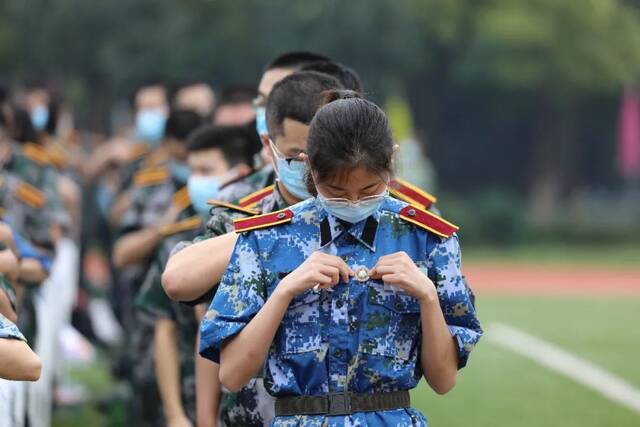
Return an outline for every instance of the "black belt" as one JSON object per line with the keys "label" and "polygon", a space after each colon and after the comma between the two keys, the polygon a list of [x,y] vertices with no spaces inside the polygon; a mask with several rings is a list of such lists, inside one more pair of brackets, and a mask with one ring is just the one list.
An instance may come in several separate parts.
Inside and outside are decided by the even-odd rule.
{"label": "black belt", "polygon": [[410,407],[410,394],[406,389],[401,391],[374,393],[354,393],[346,392],[317,396],[302,396],[278,397],[275,402],[275,416],[303,415],[349,415],[358,412],[366,412],[390,410]]}

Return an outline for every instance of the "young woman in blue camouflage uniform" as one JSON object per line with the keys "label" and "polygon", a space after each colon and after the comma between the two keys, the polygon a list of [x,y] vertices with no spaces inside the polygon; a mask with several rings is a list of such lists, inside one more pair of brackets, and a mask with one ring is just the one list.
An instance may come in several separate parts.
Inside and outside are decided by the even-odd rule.
{"label": "young woman in blue camouflage uniform", "polygon": [[225,386],[235,391],[263,370],[267,389],[276,399],[276,415],[272,426],[426,426],[426,417],[410,407],[408,391],[416,386],[422,375],[437,393],[447,393],[455,383],[458,369],[466,365],[468,357],[482,332],[460,270],[460,251],[455,227],[438,217],[389,197],[386,186],[391,177],[393,146],[387,119],[382,111],[372,103],[349,95],[332,95],[337,99],[319,110],[310,127],[308,143],[309,176],[314,179],[317,196],[279,212],[238,221],[237,228],[241,233],[224,279],[201,326],[201,354],[220,361],[220,379]]}

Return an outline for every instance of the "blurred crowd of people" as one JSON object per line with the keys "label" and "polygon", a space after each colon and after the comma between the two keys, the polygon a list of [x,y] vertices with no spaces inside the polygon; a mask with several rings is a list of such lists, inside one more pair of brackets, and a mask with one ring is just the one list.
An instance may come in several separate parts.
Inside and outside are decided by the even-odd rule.
{"label": "blurred crowd of people", "polygon": [[[363,86],[355,70],[321,55],[304,51],[283,54],[266,65],[256,84],[231,85],[215,90],[206,81],[147,81],[140,84],[131,97],[131,124],[108,136],[76,131],[71,111],[42,83],[0,91],[0,342],[0,378],[35,381],[42,371],[49,406],[55,403],[60,349],[58,334],[69,325],[110,356],[112,375],[129,391],[128,425],[170,426],[263,425],[273,416],[273,405],[259,378],[235,394],[221,388],[216,365],[198,355],[198,327],[215,292],[216,244],[201,253],[190,252],[195,243],[230,232],[233,220],[275,211],[294,204],[308,196],[290,159],[305,151],[308,124],[318,106],[305,101],[305,94],[340,88],[360,92]],[[44,425],[29,400],[38,399],[25,387],[2,381],[0,391],[0,426]],[[390,191],[397,197],[433,211],[433,196],[399,179],[390,183]],[[44,366],[25,342],[40,353]],[[271,90],[288,77],[275,95]]]}

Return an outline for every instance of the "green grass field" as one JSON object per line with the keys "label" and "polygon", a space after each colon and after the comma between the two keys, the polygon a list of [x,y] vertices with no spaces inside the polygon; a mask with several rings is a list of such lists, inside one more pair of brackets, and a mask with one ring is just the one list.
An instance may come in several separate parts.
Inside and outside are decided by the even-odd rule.
{"label": "green grass field", "polygon": [[[512,353],[485,339],[474,351],[469,364],[461,373],[456,388],[446,396],[437,396],[423,383],[413,394],[413,404],[427,414],[431,426],[559,426],[563,427],[630,426],[640,426],[640,416],[559,374],[541,367],[534,362]],[[640,299],[598,298],[580,298],[480,297],[477,303],[481,319],[487,328],[493,322],[506,323],[551,342],[574,354],[586,359],[640,387],[640,329],[637,324],[640,308]]]}

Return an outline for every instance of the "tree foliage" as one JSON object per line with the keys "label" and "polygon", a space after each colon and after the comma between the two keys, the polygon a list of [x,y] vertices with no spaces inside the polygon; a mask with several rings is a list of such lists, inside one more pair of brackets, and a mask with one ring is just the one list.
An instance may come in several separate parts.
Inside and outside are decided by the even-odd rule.
{"label": "tree foliage", "polygon": [[137,82],[151,76],[172,79],[187,77],[207,78],[218,86],[231,82],[254,82],[265,62],[285,50],[305,49],[323,52],[358,69],[365,82],[368,95],[382,104],[389,95],[408,96],[418,132],[440,171],[445,186],[460,191],[473,191],[479,186],[505,186],[534,195],[551,182],[546,190],[551,205],[574,187],[599,182],[615,183],[614,162],[606,163],[614,151],[616,99],[623,84],[636,82],[640,74],[640,2],[633,0],[327,0],[179,0],[5,0],[0,3],[0,77],[16,85],[29,76],[45,75],[57,80],[77,107],[82,122],[89,126],[107,122],[109,107],[117,100],[125,98]]}

